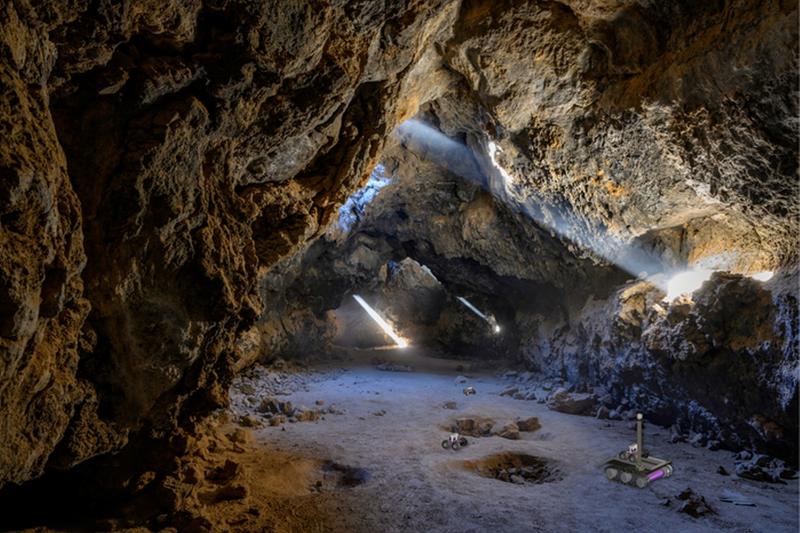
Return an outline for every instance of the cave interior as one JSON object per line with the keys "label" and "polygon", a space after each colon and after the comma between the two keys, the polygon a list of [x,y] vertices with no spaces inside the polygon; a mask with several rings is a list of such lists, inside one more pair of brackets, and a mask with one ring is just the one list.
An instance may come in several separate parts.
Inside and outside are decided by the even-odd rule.
{"label": "cave interior", "polygon": [[338,0],[12,1],[0,9],[0,498],[1,531],[798,531],[800,184],[798,177],[798,4],[790,1],[586,0],[419,0],[412,2]]}

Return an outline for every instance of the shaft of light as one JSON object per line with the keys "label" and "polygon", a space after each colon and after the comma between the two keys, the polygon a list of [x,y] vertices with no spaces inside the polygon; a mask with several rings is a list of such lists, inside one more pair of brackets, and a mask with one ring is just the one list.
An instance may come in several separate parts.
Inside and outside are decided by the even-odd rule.
{"label": "shaft of light", "polygon": [[369,315],[382,329],[389,337],[391,337],[400,348],[406,348],[408,345],[407,341],[395,333],[389,324],[370,306],[358,295],[353,295],[353,297],[359,304]]}
{"label": "shaft of light", "polygon": [[457,297],[457,299],[474,313],[485,321],[489,322],[487,316],[480,311],[473,305],[469,301],[462,297]]}
{"label": "shaft of light", "polygon": [[[591,220],[573,211],[570,205],[548,201],[530,188],[520,190],[520,182],[501,162],[502,147],[495,140],[487,139],[486,146],[488,169],[472,168],[480,165],[469,147],[450,138],[439,130],[416,119],[411,119],[400,125],[396,131],[399,136],[407,141],[407,147],[421,157],[435,162],[453,173],[480,184],[504,203],[532,218],[538,225],[583,248],[589,250],[595,255],[625,270],[636,277],[646,278],[665,271],[665,267],[659,257],[632,243],[628,242],[623,238],[614,236]],[[650,280],[666,291],[666,286],[655,280]],[[490,173],[487,181],[486,170]]]}

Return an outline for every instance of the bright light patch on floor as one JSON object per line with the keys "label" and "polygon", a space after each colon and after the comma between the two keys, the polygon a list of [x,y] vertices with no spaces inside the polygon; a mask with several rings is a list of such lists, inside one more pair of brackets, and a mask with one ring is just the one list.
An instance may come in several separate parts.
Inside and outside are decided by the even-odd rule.
{"label": "bright light patch on floor", "polygon": [[667,294],[664,301],[672,301],[680,296],[690,294],[699,288],[706,281],[710,278],[714,271],[712,270],[688,270],[678,273],[671,277],[667,283]]}
{"label": "bright light patch on floor", "polygon": [[750,277],[758,281],[765,282],[771,280],[774,275],[775,274],[771,271],[763,271],[751,275]]}
{"label": "bright light patch on floor", "polygon": [[353,297],[368,314],[382,329],[386,334],[394,340],[398,347],[403,348],[408,347],[408,342],[397,334],[395,332],[392,328],[381,316],[358,295],[353,295]]}

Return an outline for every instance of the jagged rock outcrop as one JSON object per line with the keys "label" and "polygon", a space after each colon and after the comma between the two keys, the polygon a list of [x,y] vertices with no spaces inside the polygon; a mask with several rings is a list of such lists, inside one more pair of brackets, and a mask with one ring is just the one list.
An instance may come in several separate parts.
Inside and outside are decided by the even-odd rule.
{"label": "jagged rock outcrop", "polygon": [[612,409],[623,405],[645,411],[650,419],[666,425],[677,425],[683,431],[701,434],[703,441],[732,448],[755,447],[789,458],[796,449],[798,390],[798,323],[796,295],[790,287],[796,287],[797,277],[792,276],[765,284],[740,275],[716,274],[689,298],[680,299],[671,304],[662,301],[663,293],[644,282],[630,283],[608,300],[592,301],[570,320],[553,328],[543,327],[526,348],[526,356],[532,365],[553,377],[561,377],[570,383],[603,385],[609,394],[605,400]]}

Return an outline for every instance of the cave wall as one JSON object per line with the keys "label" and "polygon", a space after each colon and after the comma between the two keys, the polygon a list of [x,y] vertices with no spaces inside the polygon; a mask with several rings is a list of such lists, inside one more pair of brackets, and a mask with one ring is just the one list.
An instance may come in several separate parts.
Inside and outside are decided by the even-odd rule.
{"label": "cave wall", "polygon": [[78,2],[4,3],[0,15],[2,217],[0,279],[3,320],[0,385],[0,484],[39,476],[46,467],[64,468],[124,445],[131,436],[163,435],[183,418],[223,405],[237,355],[237,337],[261,312],[258,278],[325,228],[351,190],[364,181],[378,159],[386,134],[430,92],[419,72],[432,59],[425,55],[429,41],[445,39],[458,6],[447,2],[351,3],[199,1],[172,3]]}

